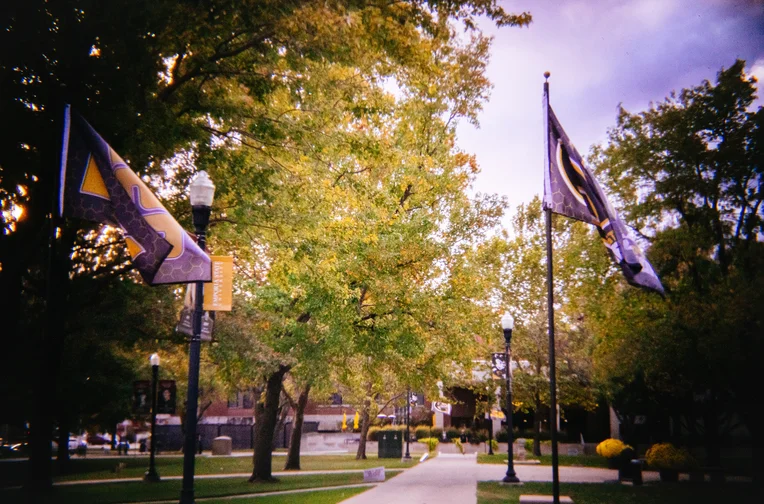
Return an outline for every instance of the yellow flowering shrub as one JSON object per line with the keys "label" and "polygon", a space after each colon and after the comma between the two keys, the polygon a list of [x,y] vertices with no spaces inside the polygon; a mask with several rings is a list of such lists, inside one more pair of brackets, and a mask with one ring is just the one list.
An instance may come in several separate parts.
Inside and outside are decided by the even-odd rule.
{"label": "yellow flowering shrub", "polygon": [[420,443],[422,443],[428,446],[428,451],[432,452],[436,449],[440,441],[436,438],[432,437],[430,438],[423,438],[416,440]]}
{"label": "yellow flowering shrub", "polygon": [[597,454],[606,458],[613,458],[619,456],[624,449],[633,447],[625,444],[620,440],[611,438],[605,440],[598,444],[596,448]]}
{"label": "yellow flowering shrub", "polygon": [[646,459],[649,466],[655,469],[671,469],[675,470],[694,469],[699,466],[697,460],[684,448],[680,449],[669,443],[657,443],[650,447],[646,453]]}

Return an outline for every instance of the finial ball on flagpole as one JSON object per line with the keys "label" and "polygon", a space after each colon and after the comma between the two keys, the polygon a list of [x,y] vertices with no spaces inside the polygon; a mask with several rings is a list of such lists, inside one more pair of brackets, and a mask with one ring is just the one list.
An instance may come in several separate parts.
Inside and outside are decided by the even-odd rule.
{"label": "finial ball on flagpole", "polygon": [[551,75],[549,71],[545,71],[543,75],[544,75],[545,79],[548,79],[550,76]]}

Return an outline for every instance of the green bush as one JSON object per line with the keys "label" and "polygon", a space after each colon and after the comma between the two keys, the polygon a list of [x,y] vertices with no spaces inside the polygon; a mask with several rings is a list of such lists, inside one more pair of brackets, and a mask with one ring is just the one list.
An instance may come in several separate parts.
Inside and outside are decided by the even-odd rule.
{"label": "green bush", "polygon": [[426,426],[420,426],[415,428],[414,434],[417,440],[430,437],[440,440],[442,434],[442,430],[441,428]]}
{"label": "green bush", "polygon": [[446,436],[449,441],[451,441],[460,437],[460,431],[454,427],[450,427],[446,429]]}
{"label": "green bush", "polygon": [[[515,438],[534,439],[535,437],[535,431],[531,429],[524,429],[515,432]],[[551,434],[549,431],[545,431],[541,430],[539,436],[541,441],[547,440],[551,440]],[[565,442],[567,435],[564,431],[558,431],[558,442]],[[574,442],[578,442],[577,438]]]}
{"label": "green bush", "polygon": [[460,451],[463,455],[464,453],[464,449],[463,445],[461,441],[458,437],[454,438],[453,437],[453,442]]}
{"label": "green bush", "polygon": [[526,439],[524,443],[524,448],[527,452],[531,453],[533,452],[533,448],[534,440],[532,439]]}
{"label": "green bush", "polygon": [[372,426],[368,428],[367,439],[369,441],[378,441],[377,433],[382,429],[380,428],[382,427]]}
{"label": "green bush", "polygon": [[418,442],[421,443],[426,444],[428,447],[428,451],[433,452],[439,444],[439,440],[436,438],[428,438],[424,437],[426,438],[418,438]]}
{"label": "green bush", "polygon": [[495,438],[497,442],[506,443],[508,438],[506,429],[502,429],[496,433]]}
{"label": "green bush", "polygon": [[498,452],[499,448],[499,446],[498,442],[494,439],[491,440],[491,445],[492,451],[497,452]]}
{"label": "green bush", "polygon": [[378,433],[381,431],[398,431],[405,435],[406,426],[402,425],[389,425],[382,427],[370,427],[367,436],[367,441],[378,441]]}

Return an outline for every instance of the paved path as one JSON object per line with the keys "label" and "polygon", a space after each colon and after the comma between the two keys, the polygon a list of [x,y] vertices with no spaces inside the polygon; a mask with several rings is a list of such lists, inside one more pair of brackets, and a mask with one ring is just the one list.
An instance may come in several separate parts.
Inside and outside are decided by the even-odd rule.
{"label": "paved path", "polygon": [[[344,501],[343,504],[426,504],[473,504],[477,502],[477,482],[482,481],[499,481],[504,477],[507,467],[503,465],[491,464],[477,464],[476,455],[463,455],[441,454],[437,457],[416,466],[372,489]],[[617,471],[599,468],[579,467],[559,467],[560,482],[596,483],[617,482]],[[552,466],[528,465],[515,464],[515,470],[519,479],[523,481],[552,482]],[[645,481],[659,480],[657,472],[648,471],[642,473]]]}
{"label": "paved path", "polygon": [[[560,483],[618,483],[618,471],[602,468],[560,466],[559,471]],[[523,482],[552,482],[552,467],[541,465],[525,465],[515,464],[514,467],[518,477]],[[478,464],[478,481],[500,481],[506,473],[507,466],[495,464]],[[659,474],[654,471],[643,471],[643,481],[659,481]]]}
{"label": "paved path", "polygon": [[343,504],[466,504],[475,503],[477,499],[478,466],[475,455],[462,455],[442,454],[435,458],[420,464],[369,490],[344,501]]}

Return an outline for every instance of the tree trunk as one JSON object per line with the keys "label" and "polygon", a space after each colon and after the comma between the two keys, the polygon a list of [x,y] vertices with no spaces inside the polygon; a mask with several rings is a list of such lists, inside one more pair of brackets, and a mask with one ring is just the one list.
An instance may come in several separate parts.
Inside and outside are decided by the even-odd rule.
{"label": "tree trunk", "polygon": [[278,370],[271,375],[267,380],[264,403],[258,402],[255,407],[256,434],[254,456],[254,469],[252,475],[249,479],[250,482],[263,481],[276,481],[272,476],[272,458],[274,431],[276,427],[282,384],[285,375],[289,370],[289,366],[280,365]]}
{"label": "tree trunk", "polygon": [[712,393],[711,398],[704,411],[704,427],[706,455],[706,465],[713,467],[717,467],[721,466],[721,449],[719,441],[719,429],[718,414],[716,410],[716,402]]}
{"label": "tree trunk", "polygon": [[366,459],[366,444],[368,432],[370,425],[370,409],[371,403],[370,399],[366,399],[364,402],[360,417],[361,417],[361,429],[359,443],[356,456],[356,460]]}
{"label": "tree trunk", "polygon": [[66,474],[69,467],[69,453],[68,449],[69,431],[69,422],[64,419],[59,419],[59,433],[58,440],[57,459],[56,463],[59,474]]}
{"label": "tree trunk", "polygon": [[534,433],[533,452],[534,456],[541,456],[540,443],[540,436],[542,419],[541,408],[541,402],[540,395],[537,391],[534,398],[535,402],[534,417]]}
{"label": "tree trunk", "polygon": [[289,449],[284,470],[300,470],[300,456],[301,438],[304,419],[304,413],[308,400],[311,385],[307,384],[301,393],[297,401],[294,424],[290,439]]}
{"label": "tree trunk", "polygon": [[[751,411],[747,406],[741,415],[745,424],[751,434],[752,447],[751,464],[751,469],[754,486],[759,493],[764,495],[764,436],[760,424],[760,416]],[[756,406],[752,405],[755,410]]]}
{"label": "tree trunk", "polygon": [[[282,395],[280,398],[276,425],[274,430],[274,434],[272,447],[274,451],[278,446],[278,441],[276,433],[283,432],[285,435],[286,417],[288,416],[290,407],[296,409],[295,405],[293,404],[291,400],[287,400],[288,404],[284,402],[284,398],[288,398],[282,386]],[[285,442],[283,447],[286,448],[288,447],[287,443]]]}

